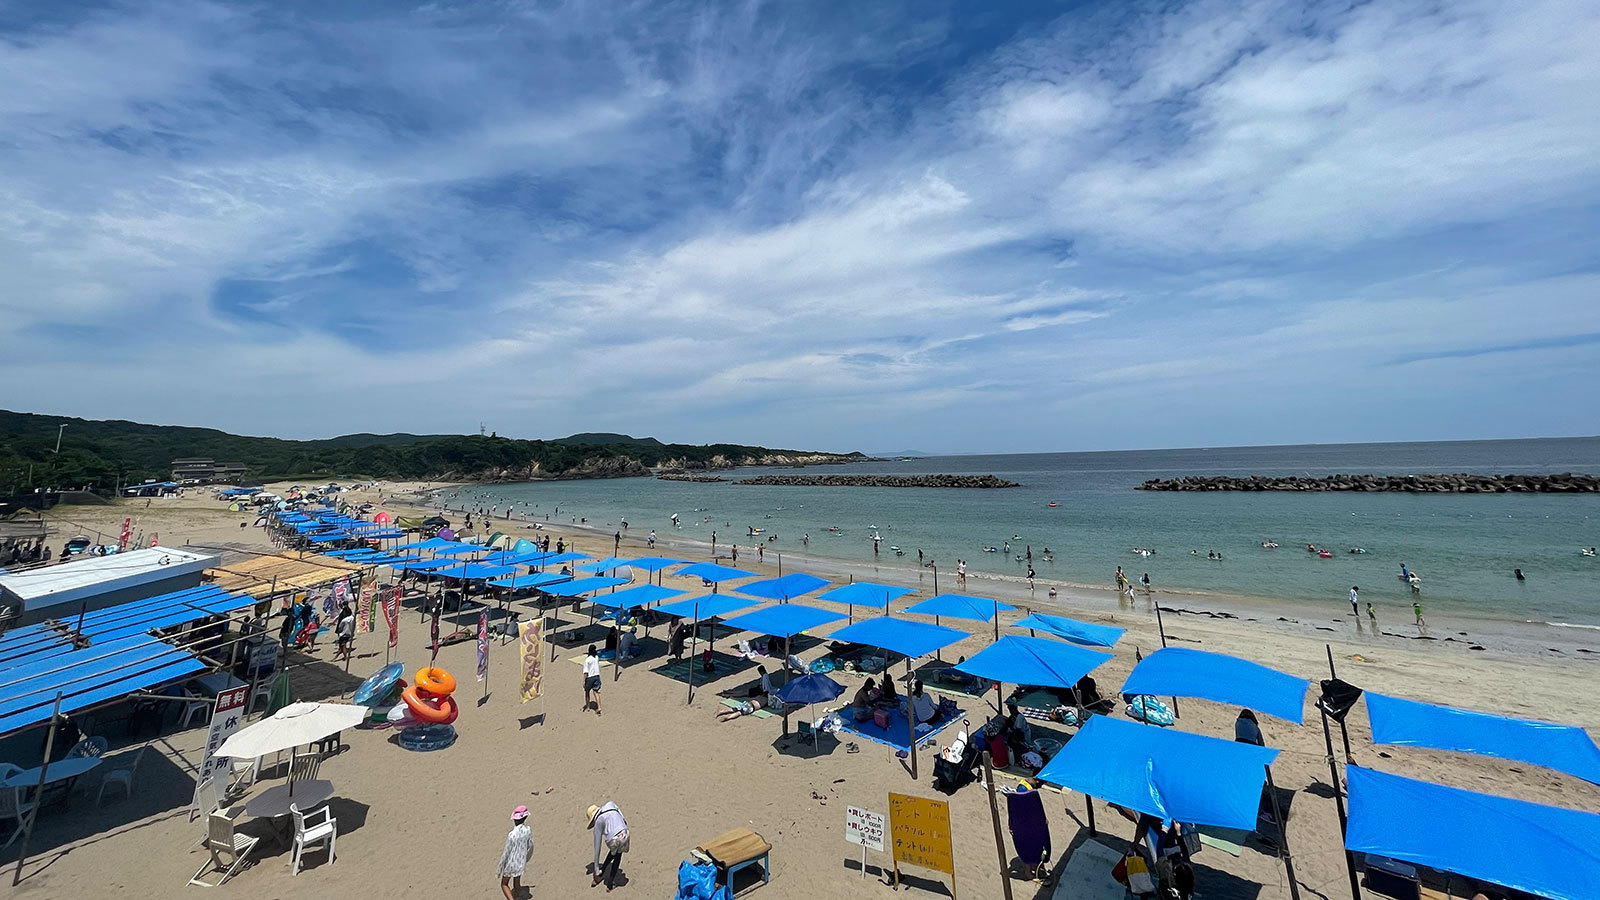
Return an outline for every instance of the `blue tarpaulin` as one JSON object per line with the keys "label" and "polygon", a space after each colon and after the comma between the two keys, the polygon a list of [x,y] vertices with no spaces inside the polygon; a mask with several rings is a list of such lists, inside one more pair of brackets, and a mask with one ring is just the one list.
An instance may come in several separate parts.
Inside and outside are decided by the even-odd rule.
{"label": "blue tarpaulin", "polygon": [[737,592],[751,596],[782,601],[786,601],[827,586],[829,582],[824,579],[804,573],[792,573],[781,577],[753,582],[734,588]]}
{"label": "blue tarpaulin", "polygon": [[1114,646],[1124,633],[1125,629],[1109,626],[1082,622],[1068,617],[1042,614],[1032,614],[1014,623],[1012,627],[1042,631],[1078,644],[1108,647]]}
{"label": "blue tarpaulin", "polygon": [[766,608],[725,620],[726,627],[784,638],[808,631],[819,626],[846,618],[844,614],[800,604],[784,604]]}
{"label": "blue tarpaulin", "polygon": [[756,605],[759,601],[728,595],[704,595],[699,597],[686,599],[660,605],[655,608],[657,612],[673,616],[698,618],[702,619],[720,616],[732,611]]}
{"label": "blue tarpaulin", "polygon": [[623,585],[629,583],[627,579],[608,577],[589,577],[551,584],[540,589],[553,596],[573,597],[596,590]]}
{"label": "blue tarpaulin", "polygon": [[440,538],[430,538],[425,540],[396,546],[392,549],[399,550],[419,550],[430,551],[439,548],[453,546],[456,542]]}
{"label": "blue tarpaulin", "polygon": [[885,608],[891,600],[910,593],[914,593],[914,589],[864,582],[856,582],[819,594],[816,599],[851,605],[860,605],[873,608]]}
{"label": "blue tarpaulin", "polygon": [[0,678],[0,735],[49,720],[58,691],[62,695],[61,712],[67,714],[117,699],[137,691],[152,689],[205,671],[207,666],[194,656],[142,633],[63,653],[8,669]]}
{"label": "blue tarpaulin", "polygon": [[677,575],[697,577],[707,582],[716,583],[743,578],[755,577],[756,573],[750,572],[713,563],[699,563],[687,566],[675,573]]}
{"label": "blue tarpaulin", "polygon": [[1298,724],[1303,721],[1303,710],[1308,681],[1249,661],[1230,656],[1185,648],[1165,648],[1155,652],[1135,666],[1121,690],[1124,694],[1193,697],[1246,707]]}
{"label": "blue tarpaulin", "polygon": [[987,622],[994,618],[999,611],[1016,609],[1015,607],[993,599],[957,594],[939,594],[908,608],[906,612],[924,615],[968,619]]}
{"label": "blue tarpaulin", "polygon": [[1593,900],[1600,891],[1600,815],[1467,791],[1352,766],[1348,766],[1349,819],[1345,845],[1349,850],[1382,856],[1482,880],[1555,900]]}
{"label": "blue tarpaulin", "polygon": [[612,556],[594,562],[573,567],[578,570],[599,574],[611,571],[626,565],[628,561],[619,557]]}
{"label": "blue tarpaulin", "polygon": [[886,617],[874,617],[833,632],[832,639],[876,647],[913,658],[931,653],[970,636],[967,632],[936,625]]}
{"label": "blue tarpaulin", "polygon": [[1600,783],[1600,749],[1583,728],[1508,717],[1423,703],[1369,692],[1365,693],[1374,743],[1416,746],[1485,755],[1535,764],[1565,772],[1594,783]]}
{"label": "blue tarpaulin", "polygon": [[1042,638],[1008,635],[953,668],[979,678],[997,682],[1039,686],[1073,688],[1083,676],[1113,657],[1109,654]]}
{"label": "blue tarpaulin", "polygon": [[453,556],[487,551],[491,549],[483,545],[451,542],[449,546],[436,547],[432,550],[436,555],[445,556]]}
{"label": "blue tarpaulin", "polygon": [[1092,717],[1038,775],[1040,780],[1167,820],[1254,831],[1267,767],[1275,759],[1278,750],[1182,732],[1097,715]]}
{"label": "blue tarpaulin", "polygon": [[470,562],[464,565],[452,565],[442,569],[434,569],[434,574],[442,575],[446,577],[467,580],[475,580],[497,578],[514,575],[516,568],[487,565],[477,562]]}
{"label": "blue tarpaulin", "polygon": [[646,584],[608,594],[602,594],[592,599],[595,604],[616,609],[628,609],[649,604],[687,593],[687,591]]}
{"label": "blue tarpaulin", "polygon": [[513,589],[540,588],[549,585],[572,581],[573,576],[556,573],[540,573],[493,579],[487,582],[490,586]]}

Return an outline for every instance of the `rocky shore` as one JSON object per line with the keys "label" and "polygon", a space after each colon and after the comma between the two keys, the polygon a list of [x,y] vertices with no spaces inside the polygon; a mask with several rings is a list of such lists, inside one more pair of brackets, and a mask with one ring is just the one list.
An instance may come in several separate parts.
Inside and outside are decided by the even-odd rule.
{"label": "rocky shore", "polygon": [[1241,477],[1219,476],[1187,476],[1175,479],[1151,479],[1139,485],[1138,490],[1167,491],[1281,491],[1326,492],[1342,491],[1365,492],[1454,493],[1600,493],[1600,477],[1573,473],[1497,475],[1457,473],[1453,474],[1380,475],[1365,474],[1355,475],[1337,474],[1318,478],[1294,476],[1282,477],[1253,476]]}
{"label": "rocky shore", "polygon": [[719,483],[729,480],[719,475],[699,474],[679,471],[681,472],[659,472],[656,477],[660,480],[701,483]]}
{"label": "rocky shore", "polygon": [[751,485],[804,486],[911,487],[985,489],[1015,487],[1018,483],[1002,479],[990,474],[980,475],[954,475],[944,474],[905,476],[896,475],[765,475],[737,481],[738,484]]}

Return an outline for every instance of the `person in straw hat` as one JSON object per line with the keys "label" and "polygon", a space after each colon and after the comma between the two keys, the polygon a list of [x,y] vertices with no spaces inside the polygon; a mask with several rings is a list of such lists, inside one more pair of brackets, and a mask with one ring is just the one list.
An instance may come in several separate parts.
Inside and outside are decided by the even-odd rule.
{"label": "person in straw hat", "polygon": [[[630,835],[625,819],[615,803],[608,802],[600,806],[592,805],[587,808],[588,828],[594,832],[593,880],[591,886],[598,886],[603,879],[609,892],[613,889],[622,854],[630,850]],[[601,855],[602,846],[606,852],[603,862]]]}
{"label": "person in straw hat", "polygon": [[532,839],[530,827],[526,824],[528,810],[526,806],[519,805],[510,813],[513,826],[507,836],[498,870],[501,880],[501,884],[506,900],[516,900],[522,889],[521,880],[532,854]]}

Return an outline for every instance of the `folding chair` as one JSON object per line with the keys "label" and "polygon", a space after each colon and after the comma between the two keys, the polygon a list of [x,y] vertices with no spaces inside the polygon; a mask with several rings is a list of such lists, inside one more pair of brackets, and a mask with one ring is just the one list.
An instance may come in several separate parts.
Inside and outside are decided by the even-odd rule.
{"label": "folding chair", "polygon": [[[220,812],[212,812],[208,818],[208,837],[204,846],[210,853],[209,859],[195,874],[188,883],[205,887],[221,886],[242,868],[260,838],[238,834],[234,829],[234,820]],[[210,872],[222,872],[221,878],[212,884],[203,880],[200,876]]]}

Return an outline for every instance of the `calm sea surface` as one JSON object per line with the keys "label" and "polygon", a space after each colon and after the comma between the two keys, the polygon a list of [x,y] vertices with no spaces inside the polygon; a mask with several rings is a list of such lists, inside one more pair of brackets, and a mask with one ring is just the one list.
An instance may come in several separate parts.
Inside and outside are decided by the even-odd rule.
{"label": "calm sea surface", "polygon": [[[1171,493],[1134,490],[1145,479],[1196,474],[1265,475],[1600,472],[1600,438],[1473,442],[1346,445],[934,457],[793,470],[744,469],[722,474],[731,479],[786,473],[990,473],[1021,483],[1017,489],[987,490],[772,487],[630,479],[479,486],[448,500],[450,506],[514,503],[516,511],[569,524],[578,516],[607,531],[626,519],[635,538],[655,528],[664,537],[738,543],[745,548],[776,534],[766,549],[856,561],[873,560],[872,533],[881,534],[880,561],[916,565],[918,549],[948,574],[962,558],[973,571],[1021,577],[1028,564],[1016,558],[1030,548],[1039,579],[1106,588],[1118,564],[1134,579],[1147,572],[1156,588],[1340,605],[1352,584],[1380,608],[1410,605],[1410,590],[1396,578],[1402,562],[1421,575],[1424,603],[1502,618],[1600,627],[1600,559],[1581,556],[1579,549],[1600,544],[1600,495],[1455,495],[1322,493]],[[1334,551],[1330,560],[1306,552],[1308,543]],[[1138,556],[1133,548],[1155,549],[1155,556]],[[1263,540],[1277,540],[1278,550],[1262,549]],[[1520,566],[1528,580],[1512,577]]]}

